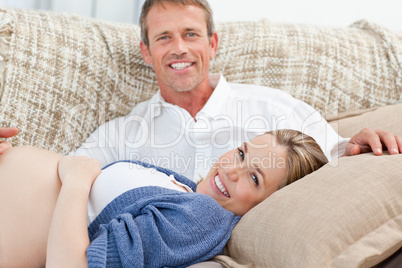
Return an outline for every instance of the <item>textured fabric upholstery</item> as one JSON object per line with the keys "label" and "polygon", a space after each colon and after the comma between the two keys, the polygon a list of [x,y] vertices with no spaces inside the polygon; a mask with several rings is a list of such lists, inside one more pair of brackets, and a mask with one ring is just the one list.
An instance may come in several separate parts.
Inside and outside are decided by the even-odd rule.
{"label": "textured fabric upholstery", "polygon": [[[44,11],[1,8],[0,13],[0,126],[18,126],[21,134],[9,140],[15,145],[33,145],[65,154],[77,148],[97,126],[115,117],[127,114],[137,103],[150,98],[158,88],[153,68],[144,64],[139,48],[140,34],[138,26],[100,21],[69,14],[60,14]],[[310,104],[329,120],[341,135],[348,136],[365,127],[383,128],[401,134],[400,105],[389,106],[402,102],[402,33],[395,33],[367,21],[359,21],[349,27],[335,28],[298,24],[273,23],[262,20],[257,22],[229,22],[216,25],[220,41],[218,52],[211,65],[211,72],[224,74],[228,81],[268,86],[281,89]],[[370,154],[353,158],[344,158],[283,189],[248,213],[236,227],[227,248],[227,256],[219,256],[215,260],[227,267],[368,267],[382,261],[402,247],[401,214],[401,157],[376,158]]]}
{"label": "textured fabric upholstery", "polygon": [[[21,129],[21,134],[13,140],[13,144],[31,144],[66,154],[78,147],[98,125],[110,119],[128,113],[136,103],[148,99],[157,89],[157,83],[152,69],[144,64],[139,48],[140,35],[138,26],[99,21],[69,14],[61,14],[42,11],[15,9],[5,9],[1,15],[0,30],[0,57],[2,54],[5,73],[2,83],[0,125],[18,125]],[[310,104],[325,116],[335,115],[342,112],[353,111],[396,103],[401,100],[402,74],[402,37],[369,22],[361,21],[348,28],[333,28],[294,24],[273,23],[263,20],[258,22],[244,22],[222,23],[217,25],[220,42],[218,53],[211,66],[211,72],[223,73],[228,81],[263,85],[281,89]]]}

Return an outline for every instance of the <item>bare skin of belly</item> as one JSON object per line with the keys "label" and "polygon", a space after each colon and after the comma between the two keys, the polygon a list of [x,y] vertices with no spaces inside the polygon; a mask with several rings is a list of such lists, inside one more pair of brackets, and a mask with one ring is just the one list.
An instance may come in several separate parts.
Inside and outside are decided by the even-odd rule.
{"label": "bare skin of belly", "polygon": [[0,268],[7,267],[44,267],[46,260],[46,253],[48,234],[53,213],[60,190],[61,184],[57,171],[58,163],[62,156],[49,151],[31,147],[18,147],[7,150],[0,158]]}

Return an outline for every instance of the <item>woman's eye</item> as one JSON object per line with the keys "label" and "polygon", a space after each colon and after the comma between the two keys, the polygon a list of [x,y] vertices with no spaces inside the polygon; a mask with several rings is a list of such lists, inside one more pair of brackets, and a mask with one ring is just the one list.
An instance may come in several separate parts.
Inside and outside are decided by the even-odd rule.
{"label": "woman's eye", "polygon": [[258,187],[259,183],[257,176],[253,174],[251,174],[251,176],[253,180]]}
{"label": "woman's eye", "polygon": [[238,147],[239,154],[242,160],[244,160],[244,156],[245,158],[244,153],[240,148],[239,148]]}

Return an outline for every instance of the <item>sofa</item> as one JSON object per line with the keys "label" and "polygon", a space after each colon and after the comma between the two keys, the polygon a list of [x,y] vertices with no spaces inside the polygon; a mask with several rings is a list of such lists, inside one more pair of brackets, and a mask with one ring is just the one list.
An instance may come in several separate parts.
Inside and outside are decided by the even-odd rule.
{"label": "sofa", "polygon": [[[143,62],[139,48],[140,33],[139,26],[95,20],[71,14],[9,8],[0,8],[0,126],[18,126],[20,133],[9,141],[14,145],[34,145],[66,155],[79,147],[96,127],[109,120],[126,114],[138,103],[148,99],[157,91],[158,87],[152,68]],[[280,190],[246,214],[235,228],[223,254],[195,267],[398,267],[402,261],[402,156],[385,154],[379,158],[370,153],[337,159],[299,181]],[[393,32],[366,20],[359,21],[348,27],[324,27],[300,24],[272,23],[266,19],[254,22],[236,22],[218,23],[216,27],[220,40],[218,52],[211,65],[211,72],[224,74],[228,81],[266,86],[281,89],[313,106],[324,116],[341,136],[350,137],[365,127],[386,129],[402,136],[402,32]]]}

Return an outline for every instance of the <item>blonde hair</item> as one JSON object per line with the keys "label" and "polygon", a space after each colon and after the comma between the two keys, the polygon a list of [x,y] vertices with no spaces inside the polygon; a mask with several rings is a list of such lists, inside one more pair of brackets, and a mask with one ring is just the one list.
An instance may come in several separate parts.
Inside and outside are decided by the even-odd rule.
{"label": "blonde hair", "polygon": [[314,139],[308,135],[296,130],[286,129],[281,129],[268,132],[265,134],[272,134],[276,139],[277,143],[285,147],[287,154],[287,173],[279,188],[280,189],[296,181],[310,173],[317,170],[328,162],[326,157],[320,147]]}
{"label": "blonde hair", "polygon": [[208,37],[211,37],[215,31],[213,17],[213,13],[211,8],[207,0],[146,0],[143,5],[141,14],[139,22],[141,30],[141,39],[144,44],[149,48],[148,27],[146,19],[148,14],[152,7],[159,5],[163,7],[163,3],[167,3],[179,5],[184,6],[193,5],[201,8],[204,12],[206,20],[206,24]]}

